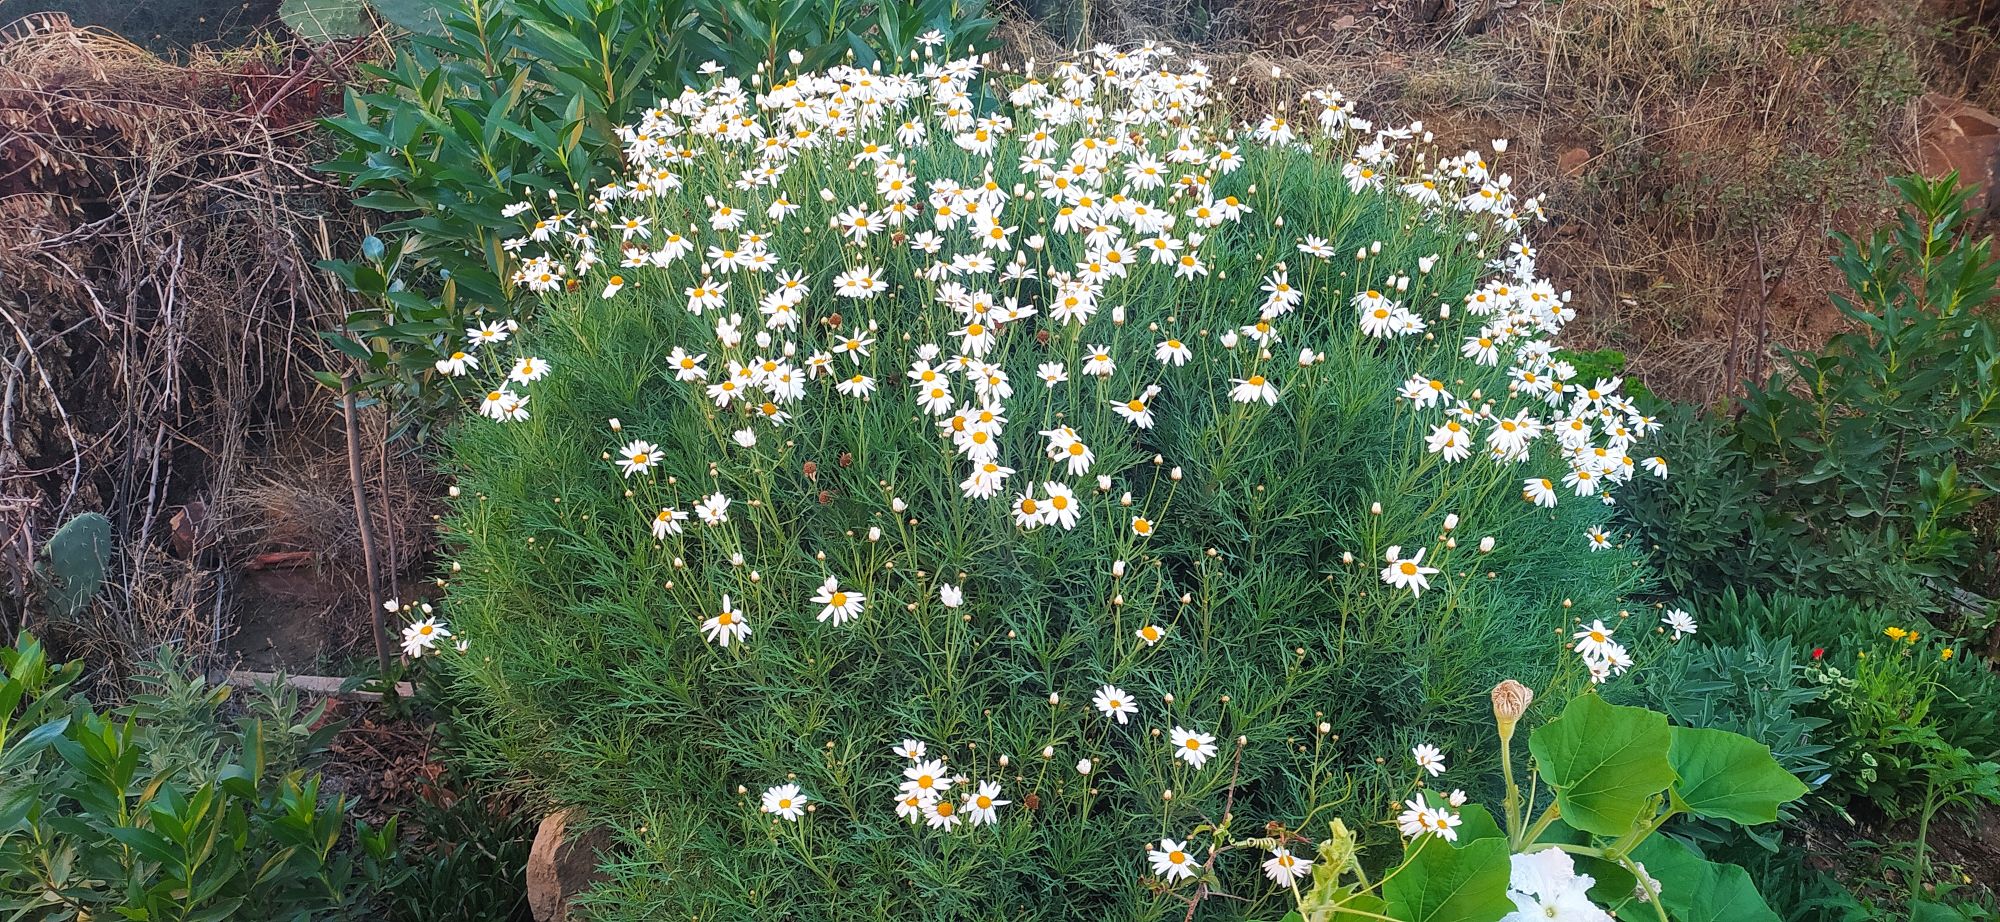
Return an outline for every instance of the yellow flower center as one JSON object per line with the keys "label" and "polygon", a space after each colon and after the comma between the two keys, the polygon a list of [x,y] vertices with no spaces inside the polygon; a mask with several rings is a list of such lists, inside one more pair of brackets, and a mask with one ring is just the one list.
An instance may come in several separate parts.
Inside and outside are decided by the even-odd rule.
{"label": "yellow flower center", "polygon": [[847,603],[847,594],[843,592],[836,592],[830,597],[829,604],[835,607],[844,607]]}
{"label": "yellow flower center", "polygon": [[1408,561],[1404,561],[1399,564],[1399,568],[1402,573],[1407,576],[1415,576],[1418,572],[1418,567],[1414,562]]}
{"label": "yellow flower center", "polygon": [[1246,382],[1252,387],[1259,388],[1263,387],[1267,381],[1262,375],[1252,375]]}
{"label": "yellow flower center", "polygon": [[1134,399],[1128,402],[1127,407],[1130,411],[1136,413],[1145,411],[1145,405],[1140,399]]}
{"label": "yellow flower center", "polygon": [[1170,863],[1177,865],[1185,863],[1187,857],[1184,852],[1177,850],[1169,853],[1168,856]]}
{"label": "yellow flower center", "polygon": [[991,809],[993,805],[993,798],[983,795],[979,795],[975,800],[977,807],[981,809]]}

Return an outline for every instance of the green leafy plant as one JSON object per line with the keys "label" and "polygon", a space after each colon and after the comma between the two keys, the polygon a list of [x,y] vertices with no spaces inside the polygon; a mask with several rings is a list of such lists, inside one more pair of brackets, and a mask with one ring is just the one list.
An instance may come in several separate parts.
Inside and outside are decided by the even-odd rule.
{"label": "green leafy plant", "polygon": [[[357,204],[388,218],[354,258],[324,264],[372,305],[324,336],[363,369],[361,386],[394,399],[407,421],[424,426],[457,396],[434,365],[457,350],[454,342],[474,321],[511,321],[520,306],[507,280],[520,264],[502,243],[521,229],[501,208],[522,197],[592,188],[610,178],[621,157],[616,122],[679,90],[709,61],[733,73],[771,78],[784,66],[821,67],[844,60],[896,69],[923,60],[919,38],[934,31],[953,52],[987,48],[984,0],[463,0],[442,5],[437,28],[410,36],[386,66],[363,65],[368,83],[347,93],[343,114],[323,122],[347,147],[322,168],[345,179],[358,195]],[[342,388],[338,375],[323,373],[322,384]]]}
{"label": "green leafy plant", "polygon": [[1677,478],[1635,492],[1630,514],[1677,588],[1694,595],[1734,587],[1811,594],[1851,594],[1921,609],[1930,595],[1918,578],[1959,579],[1995,539],[1976,535],[1975,510],[1990,502],[2000,478],[2000,339],[1983,307],[1993,299],[2000,270],[1988,238],[1977,237],[1966,207],[1970,191],[1953,178],[1894,180],[1904,206],[1895,222],[1864,238],[1843,236],[1836,261],[1850,290],[1833,301],[1855,329],[1833,337],[1821,351],[1785,353],[1785,366],[1766,382],[1751,383],[1734,419],[1689,414],[1670,425],[1664,441],[1682,462]]}
{"label": "green leafy plant", "polygon": [[[75,664],[51,668],[38,641],[28,636],[1,656],[8,682],[0,695],[0,910],[18,919],[79,920],[110,917],[183,922],[236,918],[279,919],[365,917],[372,897],[361,885],[367,866],[383,866],[395,852],[395,823],[378,831],[356,824],[352,849],[341,844],[349,832],[345,799],[322,800],[318,779],[293,766],[298,756],[316,749],[335,728],[310,728],[298,721],[295,709],[273,723],[253,712],[228,729],[217,718],[223,695],[181,677],[182,663],[168,656],[148,667],[149,692],[118,713],[99,711],[70,689],[82,670]],[[300,735],[298,745],[272,747],[270,741]]]}
{"label": "green leafy plant", "polygon": [[[1340,823],[1319,847],[1312,888],[1298,896],[1298,909],[1287,919],[1313,922],[1380,917],[1405,922],[1494,922],[1505,916],[1610,919],[1596,903],[1625,918],[1695,921],[1776,919],[1742,868],[1708,861],[1686,845],[1656,833],[1672,818],[1683,815],[1742,825],[1767,824],[1807,790],[1756,741],[1727,731],[1671,726],[1664,715],[1644,709],[1611,705],[1592,693],[1576,696],[1559,716],[1529,734],[1533,768],[1526,793],[1516,779],[1509,741],[1531,698],[1521,686],[1511,684],[1493,692],[1506,794],[1501,823],[1469,806],[1451,833],[1421,834],[1410,843],[1401,862],[1372,881],[1364,871],[1353,840]],[[1536,814],[1542,784],[1550,800]]]}
{"label": "green leafy plant", "polygon": [[[1680,726],[1736,732],[1769,747],[1781,766],[1812,787],[1827,781],[1830,766],[1824,758],[1832,746],[1821,738],[1832,720],[1822,715],[1823,686],[1807,677],[1811,656],[1786,636],[1774,640],[1752,633],[1740,644],[1700,643],[1684,645],[1676,656],[1665,658],[1646,671],[1643,681],[1630,686],[1649,708],[1662,712]],[[1702,630],[1708,631],[1714,619],[1706,619]]]}

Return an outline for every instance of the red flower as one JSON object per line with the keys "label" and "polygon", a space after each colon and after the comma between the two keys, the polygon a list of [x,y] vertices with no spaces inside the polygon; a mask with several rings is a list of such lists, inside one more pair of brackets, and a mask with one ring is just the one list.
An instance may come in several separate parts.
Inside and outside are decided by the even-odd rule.
{"label": "red flower", "polygon": [[1812,652],[1812,658],[1816,661],[1822,659],[1825,653],[1825,649],[1823,648],[1815,648]]}

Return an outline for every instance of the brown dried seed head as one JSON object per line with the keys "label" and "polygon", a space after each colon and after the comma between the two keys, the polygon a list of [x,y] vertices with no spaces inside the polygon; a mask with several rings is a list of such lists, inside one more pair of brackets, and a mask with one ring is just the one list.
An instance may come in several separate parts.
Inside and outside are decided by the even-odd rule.
{"label": "brown dried seed head", "polygon": [[838,461],[840,467],[847,468],[851,466],[853,462],[853,456],[851,452],[843,451],[840,455]]}
{"label": "brown dried seed head", "polygon": [[829,505],[833,498],[833,493],[829,490],[821,490],[816,497],[820,505]]}
{"label": "brown dried seed head", "polygon": [[1496,719],[1511,722],[1520,719],[1534,699],[1534,691],[1513,679],[1508,679],[1495,686],[1490,694]]}
{"label": "brown dried seed head", "polygon": [[812,480],[816,481],[817,469],[817,465],[815,461],[807,460],[803,465],[802,469],[805,476]]}
{"label": "brown dried seed head", "polygon": [[1037,793],[1030,793],[1023,799],[1023,804],[1029,811],[1038,810],[1041,805],[1041,801]]}
{"label": "brown dried seed head", "polygon": [[1036,332],[1035,337],[1037,344],[1045,346],[1049,344],[1052,338],[1049,330],[1045,329],[1041,329]]}

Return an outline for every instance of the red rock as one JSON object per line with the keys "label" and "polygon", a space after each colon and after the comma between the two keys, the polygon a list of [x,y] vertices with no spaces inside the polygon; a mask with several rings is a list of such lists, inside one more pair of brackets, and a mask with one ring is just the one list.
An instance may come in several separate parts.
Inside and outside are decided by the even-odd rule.
{"label": "red rock", "polygon": [[1930,93],[1921,100],[1918,170],[1926,176],[1937,177],[1956,171],[1962,183],[1975,185],[1980,189],[1970,204],[1976,209],[1985,209],[1995,204],[1991,189],[2000,177],[2000,117],[1956,98]]}
{"label": "red rock", "polygon": [[1588,149],[1581,147],[1571,147],[1563,151],[1559,156],[1557,164],[1559,174],[1568,177],[1581,176],[1593,156]]}

